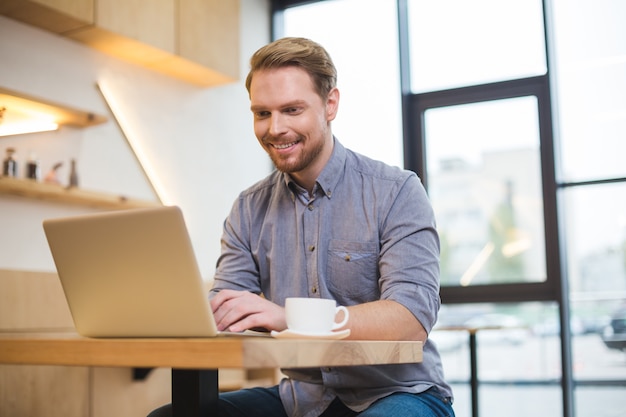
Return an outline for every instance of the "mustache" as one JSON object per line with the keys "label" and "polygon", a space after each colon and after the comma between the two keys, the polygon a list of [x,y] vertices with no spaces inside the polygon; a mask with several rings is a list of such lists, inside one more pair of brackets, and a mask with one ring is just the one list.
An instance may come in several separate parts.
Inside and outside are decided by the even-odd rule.
{"label": "mustache", "polygon": [[297,142],[301,141],[304,137],[301,135],[296,135],[295,137],[279,136],[275,136],[268,133],[261,137],[261,142],[265,144],[272,143],[284,143]]}

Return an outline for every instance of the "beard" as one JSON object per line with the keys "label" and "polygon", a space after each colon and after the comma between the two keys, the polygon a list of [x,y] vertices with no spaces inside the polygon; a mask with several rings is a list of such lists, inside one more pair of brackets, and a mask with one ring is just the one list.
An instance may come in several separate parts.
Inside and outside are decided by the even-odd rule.
{"label": "beard", "polygon": [[272,141],[272,137],[268,135],[262,139],[267,152],[276,169],[284,173],[294,173],[302,171],[312,164],[315,159],[320,155],[325,145],[325,141],[321,138],[316,140],[308,139],[301,135],[294,139],[301,145],[298,153],[292,155],[284,156],[274,152],[273,146],[266,144]]}

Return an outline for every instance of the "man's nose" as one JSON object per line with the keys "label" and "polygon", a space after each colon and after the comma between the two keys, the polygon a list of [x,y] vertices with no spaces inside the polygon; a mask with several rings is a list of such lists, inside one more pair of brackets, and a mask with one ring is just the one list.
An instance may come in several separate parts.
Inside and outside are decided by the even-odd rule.
{"label": "man's nose", "polygon": [[274,136],[278,136],[286,131],[286,124],[284,118],[282,114],[278,113],[279,114],[272,114],[270,120],[269,131],[270,135]]}

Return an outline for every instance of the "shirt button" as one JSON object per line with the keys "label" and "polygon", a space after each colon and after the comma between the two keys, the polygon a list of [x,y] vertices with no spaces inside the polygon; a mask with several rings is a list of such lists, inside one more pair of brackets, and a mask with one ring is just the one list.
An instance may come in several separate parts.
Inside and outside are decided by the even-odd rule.
{"label": "shirt button", "polygon": [[313,294],[316,294],[317,292],[317,287],[315,286],[311,288],[313,289],[311,290]]}
{"label": "shirt button", "polygon": [[313,245],[309,245],[308,249],[311,253],[312,252],[315,250],[315,246]]}
{"label": "shirt button", "polygon": [[330,367],[327,367],[323,368],[324,372],[331,372],[331,368]]}
{"label": "shirt button", "polygon": [[313,211],[314,207],[312,204],[309,204],[307,207],[309,211]]}

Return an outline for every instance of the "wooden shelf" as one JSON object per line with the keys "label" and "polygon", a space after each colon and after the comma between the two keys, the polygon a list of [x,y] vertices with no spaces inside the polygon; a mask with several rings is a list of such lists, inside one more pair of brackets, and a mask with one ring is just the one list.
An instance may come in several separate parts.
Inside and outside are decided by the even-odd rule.
{"label": "wooden shelf", "polygon": [[28,95],[1,87],[0,88],[0,108],[4,107],[9,117],[11,112],[15,111],[18,116],[35,113],[49,115],[58,125],[66,125],[83,128],[100,124],[106,122],[107,118],[104,116],[81,110]]}
{"label": "wooden shelf", "polygon": [[13,195],[34,199],[61,203],[114,210],[151,207],[161,206],[162,204],[156,201],[151,201],[135,199],[120,195],[116,195],[79,189],[80,188],[67,188],[61,185],[39,182],[32,180],[18,179],[0,176],[0,194]]}

